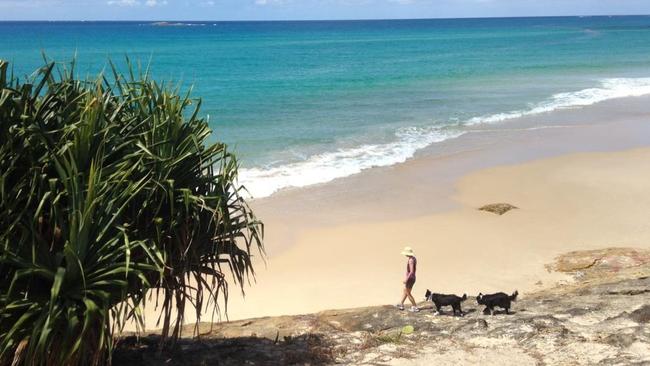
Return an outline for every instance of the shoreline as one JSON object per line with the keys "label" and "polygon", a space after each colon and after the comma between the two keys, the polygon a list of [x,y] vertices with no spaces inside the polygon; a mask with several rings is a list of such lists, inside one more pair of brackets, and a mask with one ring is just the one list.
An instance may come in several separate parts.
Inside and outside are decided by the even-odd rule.
{"label": "shoreline", "polygon": [[[481,126],[460,137],[431,145],[421,150],[412,158],[403,163],[373,168],[325,183],[285,189],[267,197],[252,200],[250,204],[256,213],[269,227],[279,221],[299,222],[283,234],[293,237],[293,232],[302,228],[328,226],[354,221],[369,222],[394,218],[393,214],[384,212],[381,208],[392,201],[401,203],[399,210],[401,217],[417,217],[433,213],[446,212],[460,207],[455,198],[457,182],[465,176],[481,170],[499,166],[512,165],[581,152],[614,152],[650,146],[650,107],[650,96],[624,98],[607,101],[583,108],[560,110],[545,114],[525,117],[498,124]],[[288,246],[272,243],[266,246],[270,256],[283,250]],[[411,186],[407,190],[394,190],[407,185]],[[344,207],[346,212],[340,212],[339,207]],[[303,220],[307,215],[313,220]],[[390,197],[383,194],[390,191]]]}
{"label": "shoreline", "polygon": [[[643,219],[643,212],[650,212],[650,198],[645,193],[646,182],[650,180],[650,121],[649,96],[605,102],[577,110],[566,110],[491,126],[449,142],[432,146],[405,163],[373,169],[329,183],[285,191],[250,203],[257,215],[265,223],[267,260],[256,262],[256,281],[246,288],[244,298],[235,287],[229,297],[228,320],[311,313],[326,310],[395,303],[400,295],[405,259],[398,254],[406,244],[415,248],[419,263],[414,295],[418,301],[428,287],[437,292],[475,295],[479,292],[518,290],[523,294],[569,280],[566,275],[548,272],[545,268],[560,253],[616,246],[650,248],[650,231]],[[478,211],[479,206],[498,202],[510,203],[520,208],[500,216]],[[155,328],[153,313],[147,316],[147,329]],[[545,129],[529,129],[543,117]],[[196,321],[189,313],[185,323]]]}
{"label": "shoreline", "polygon": [[[255,197],[255,193],[259,194],[258,200],[263,200],[279,193],[290,192],[315,186],[321,186],[369,171],[399,165],[428,154],[441,156],[453,151],[466,151],[468,147],[474,147],[481,138],[477,134],[487,135],[490,141],[504,137],[491,135],[501,135],[508,131],[513,132],[532,131],[559,128],[578,128],[582,125],[594,123],[575,120],[588,111],[600,111],[593,115],[593,119],[602,119],[608,111],[617,109],[622,105],[645,111],[643,104],[639,105],[639,101],[650,101],[650,89],[635,91],[641,94],[635,96],[630,90],[629,95],[606,98],[600,101],[586,100],[564,104],[557,102],[556,106],[550,107],[543,103],[531,104],[527,110],[518,110],[479,117],[474,117],[458,124],[411,127],[409,131],[403,133],[407,138],[391,142],[368,143],[355,148],[350,147],[335,149],[310,156],[304,161],[264,168],[256,167],[240,170],[240,182],[251,190],[251,199]],[[582,92],[604,91],[606,89],[585,89],[574,93],[578,95]],[[558,115],[564,122],[560,125],[555,119]],[[608,119],[616,119],[619,117],[610,115]]]}

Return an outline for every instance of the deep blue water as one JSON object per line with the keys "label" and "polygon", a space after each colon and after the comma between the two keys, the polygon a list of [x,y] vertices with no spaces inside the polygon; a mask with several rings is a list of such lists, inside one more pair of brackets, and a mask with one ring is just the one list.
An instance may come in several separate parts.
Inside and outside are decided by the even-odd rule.
{"label": "deep blue water", "polygon": [[28,74],[42,64],[41,51],[56,61],[69,61],[75,54],[81,75],[101,72],[108,58],[121,62],[125,55],[150,65],[155,78],[194,84],[194,95],[203,99],[203,113],[209,116],[217,138],[226,141],[239,153],[244,168],[241,178],[258,197],[285,186],[318,183],[374,166],[394,164],[409,158],[420,148],[462,134],[470,125],[499,122],[517,116],[591,104],[611,98],[650,93],[650,16],[620,17],[506,18],[496,19],[270,22],[193,22],[170,26],[157,26],[150,22],[0,22],[0,58],[10,60],[18,74]]}

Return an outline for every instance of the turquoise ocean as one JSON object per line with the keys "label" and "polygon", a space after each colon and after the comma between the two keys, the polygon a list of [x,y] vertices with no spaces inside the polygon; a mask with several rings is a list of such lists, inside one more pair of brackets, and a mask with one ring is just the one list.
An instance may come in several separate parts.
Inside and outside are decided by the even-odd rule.
{"label": "turquoise ocean", "polygon": [[81,76],[104,70],[108,57],[121,64],[125,55],[150,66],[155,78],[193,85],[193,95],[203,99],[202,113],[209,117],[215,138],[227,142],[239,155],[242,167],[240,179],[255,197],[265,197],[283,188],[321,183],[379,166],[386,166],[405,161],[425,147],[459,136],[481,124],[498,124],[511,119],[566,108],[578,108],[614,98],[650,94],[650,16],[631,16],[627,17],[576,17],[353,21],[248,22],[173,22],[162,24],[150,22],[0,22],[0,58],[12,62],[16,75],[28,75],[42,64],[41,51],[56,61],[68,61],[75,55]]}

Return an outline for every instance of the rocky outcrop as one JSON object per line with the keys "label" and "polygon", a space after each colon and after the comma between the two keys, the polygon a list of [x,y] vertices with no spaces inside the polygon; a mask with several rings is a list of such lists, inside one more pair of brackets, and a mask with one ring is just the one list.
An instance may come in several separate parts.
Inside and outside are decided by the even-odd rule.
{"label": "rocky outcrop", "polygon": [[[159,354],[155,352],[158,339],[154,334],[137,342],[133,338],[125,338],[115,355],[117,364],[160,364],[279,365],[294,364],[443,365],[474,364],[524,365],[621,365],[650,363],[650,257],[646,251],[631,249],[610,249],[602,251],[574,252],[558,258],[551,268],[572,273],[577,277],[575,283],[520,296],[510,314],[485,315],[472,297],[463,303],[464,317],[452,317],[450,309],[442,315],[435,315],[430,304],[424,304],[420,314],[400,311],[391,306],[325,311],[317,314],[255,319],[216,324],[198,323],[199,340],[182,339],[176,351]],[[193,327],[185,327],[190,335]]]}
{"label": "rocky outcrop", "polygon": [[604,249],[583,251],[575,251],[559,256],[554,263],[547,266],[548,270],[572,274],[583,281],[588,279],[601,280],[605,280],[615,277],[627,278],[628,277],[634,277],[636,271],[643,274],[647,269],[646,263],[650,263],[650,250],[631,248],[608,248]]}

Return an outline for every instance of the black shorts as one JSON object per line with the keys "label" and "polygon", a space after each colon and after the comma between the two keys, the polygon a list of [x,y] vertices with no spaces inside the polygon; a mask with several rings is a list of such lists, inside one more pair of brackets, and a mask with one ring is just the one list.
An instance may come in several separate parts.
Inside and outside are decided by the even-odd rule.
{"label": "black shorts", "polygon": [[405,285],[407,289],[412,289],[415,283],[416,279],[414,278],[408,278]]}

